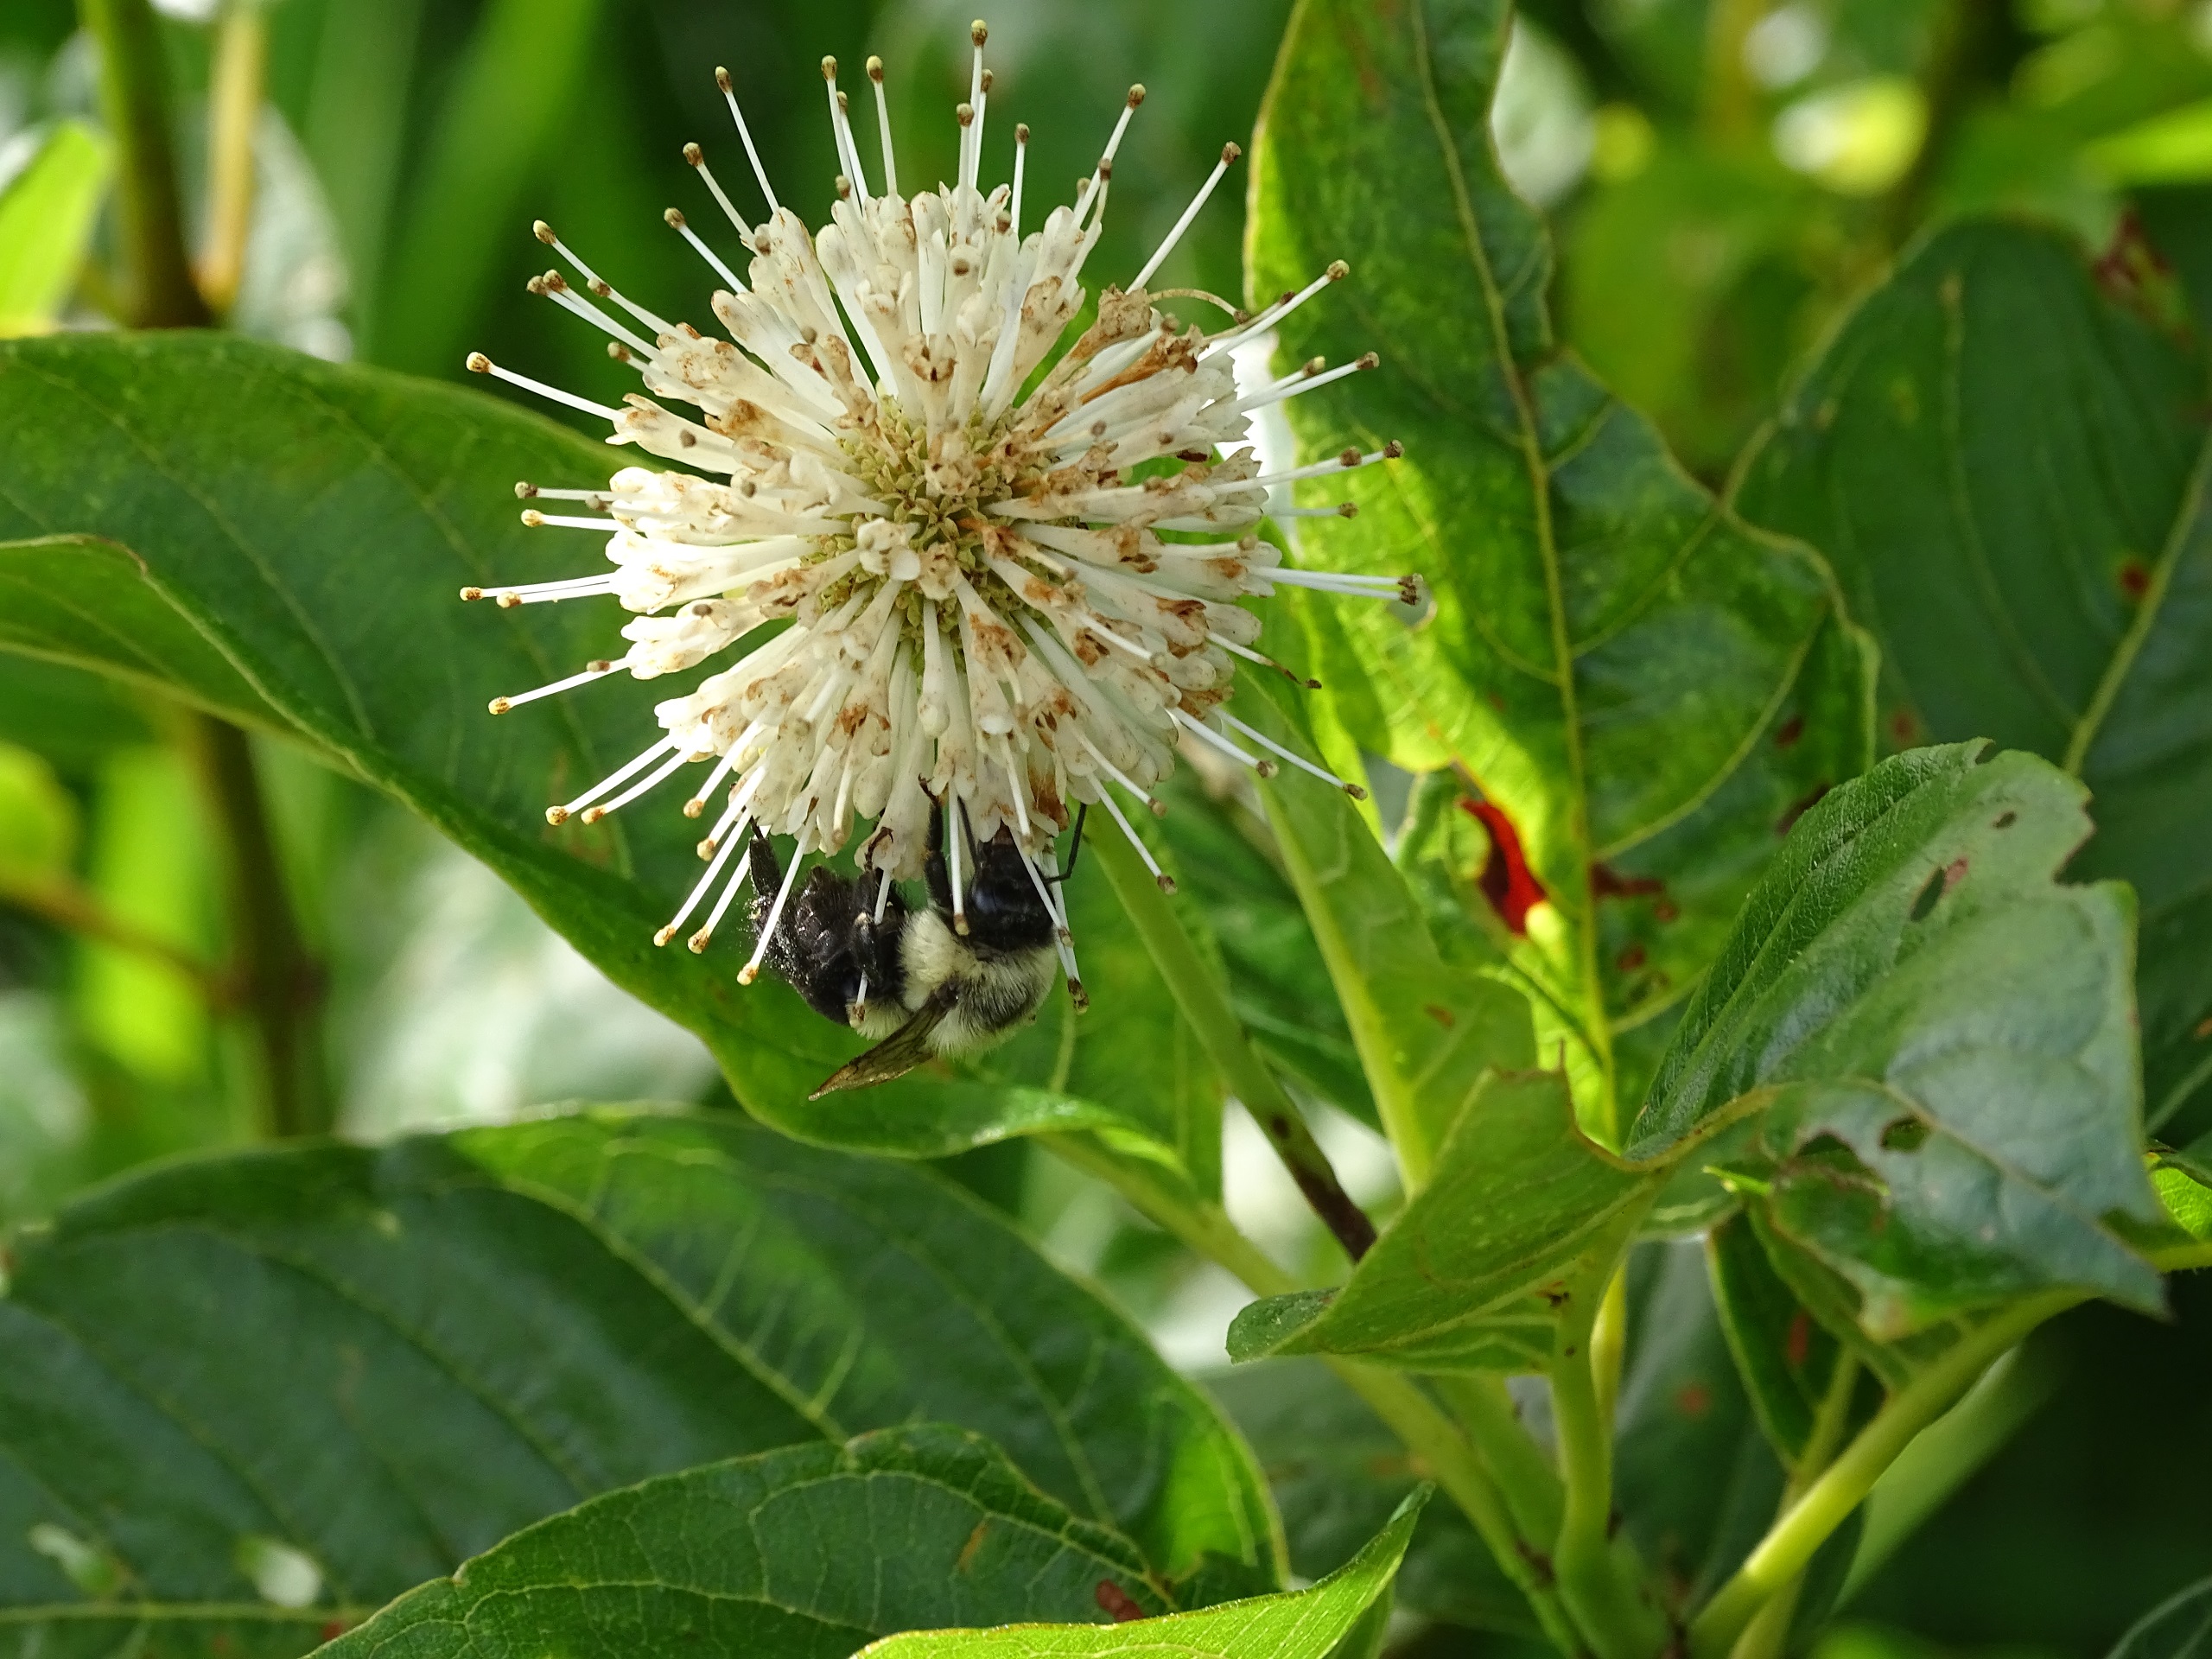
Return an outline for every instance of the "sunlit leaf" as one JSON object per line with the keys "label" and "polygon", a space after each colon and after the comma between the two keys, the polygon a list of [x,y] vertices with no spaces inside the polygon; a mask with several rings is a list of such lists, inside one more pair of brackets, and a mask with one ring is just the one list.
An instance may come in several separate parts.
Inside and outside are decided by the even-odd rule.
{"label": "sunlit leaf", "polygon": [[111,163],[109,146],[105,138],[82,120],[68,119],[55,124],[23,168],[0,191],[0,337],[41,333],[54,327],[89,246],[98,210],[105,191]]}

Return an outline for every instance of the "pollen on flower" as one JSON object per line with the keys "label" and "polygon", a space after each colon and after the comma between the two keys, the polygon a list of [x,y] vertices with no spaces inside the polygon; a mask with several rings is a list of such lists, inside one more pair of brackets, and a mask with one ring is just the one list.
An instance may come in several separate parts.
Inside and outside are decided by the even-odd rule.
{"label": "pollen on flower", "polygon": [[[612,287],[540,219],[532,231],[568,267],[531,277],[529,289],[608,335],[610,353],[640,370],[643,390],[609,409],[469,354],[467,367],[607,420],[613,442],[674,467],[626,466],[597,488],[517,485],[527,526],[603,534],[608,568],[557,582],[462,590],[505,607],[609,596],[631,613],[624,655],[491,704],[498,715],[621,670],[645,680],[714,665],[703,680],[658,705],[660,740],[592,788],[546,812],[549,823],[603,819],[692,765],[711,766],[682,810],[717,815],[698,849],[707,871],[655,941],[664,945],[707,906],[690,946],[702,951],[760,859],[741,852],[760,830],[798,842],[741,979],[757,973],[803,860],[854,846],[880,922],[891,884],[945,868],[955,930],[964,932],[981,850],[1008,845],[1046,911],[1071,988],[1077,979],[1054,846],[1081,807],[1099,806],[1128,836],[1163,890],[1174,887],[1136,834],[1117,796],[1165,811],[1155,791],[1185,745],[1202,744],[1268,777],[1285,763],[1357,795],[1357,789],[1226,712],[1239,661],[1288,673],[1256,649],[1262,623],[1241,601],[1286,587],[1410,601],[1414,578],[1297,569],[1255,531],[1277,487],[1395,458],[1396,443],[1266,476],[1249,437],[1254,411],[1376,366],[1372,353],[1332,372],[1319,358],[1268,386],[1239,387],[1230,356],[1348,272],[1343,262],[1253,316],[1196,290],[1175,290],[1228,314],[1212,334],[1160,310],[1147,285],[1243,153],[1233,143],[1128,288],[1104,287],[1091,325],[1063,350],[1058,344],[1088,299],[1082,271],[1100,236],[1119,149],[1146,92],[1131,86],[1091,174],[1038,223],[1026,224],[1027,126],[1017,128],[1012,178],[986,188],[978,175],[996,91],[977,22],[954,181],[901,194],[880,59],[866,62],[876,112],[876,167],[866,167],[835,58],[820,62],[838,165],[826,224],[812,232],[771,188],[728,71],[715,70],[765,214],[749,220],[696,143],[682,152],[741,245],[742,274],[676,208],[663,215],[717,279],[708,304],[719,334],[661,318]],[[1280,512],[1352,514],[1351,503]],[[931,823],[958,826],[935,854]]]}

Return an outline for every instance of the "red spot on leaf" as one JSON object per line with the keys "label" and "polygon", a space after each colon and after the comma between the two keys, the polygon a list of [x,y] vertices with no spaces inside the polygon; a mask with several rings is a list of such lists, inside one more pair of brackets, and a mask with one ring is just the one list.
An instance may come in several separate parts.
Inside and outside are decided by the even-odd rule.
{"label": "red spot on leaf", "polygon": [[2208,1016],[2195,1027],[2192,1033],[2193,1038],[2197,1040],[2203,1040],[2212,1038],[2212,1016]]}
{"label": "red spot on leaf", "polygon": [[1652,912],[1654,918],[1662,923],[1670,923],[1679,918],[1680,910],[1671,900],[1662,899],[1654,905]]}
{"label": "red spot on leaf", "polygon": [[1682,1415],[1694,1420],[1702,1417],[1711,1406],[1713,1396],[1710,1389],[1700,1382],[1691,1381],[1684,1384],[1675,1395],[1675,1406]]}
{"label": "red spot on leaf", "polygon": [[1894,742],[1900,747],[1910,747],[1921,731],[1918,717],[1911,709],[1901,707],[1891,713],[1888,721],[1889,731]]}
{"label": "red spot on leaf", "polygon": [[1449,1010],[1439,1005],[1430,1004],[1424,1007],[1424,1012],[1446,1030],[1452,1028],[1456,1023],[1455,1018]]}
{"label": "red spot on leaf", "polygon": [[1632,972],[1644,965],[1648,958],[1646,950],[1641,944],[1631,944],[1617,957],[1617,966],[1619,971],[1625,973]]}
{"label": "red spot on leaf", "polygon": [[2117,572],[2117,582],[2123,596],[2132,603],[2139,603],[2147,596],[2152,584],[2152,572],[2147,563],[2140,556],[2130,556],[2121,561]]}
{"label": "red spot on leaf", "polygon": [[1094,1593],[1096,1603],[1116,1624],[1138,1621],[1147,1617],[1141,1606],[1120,1586],[1109,1580],[1101,1580]]}
{"label": "red spot on leaf", "polygon": [[1942,892],[1947,894],[1956,887],[1968,872],[1968,860],[1962,855],[1946,866],[1942,873],[1943,881]]}
{"label": "red spot on leaf", "polygon": [[1777,728],[1773,741],[1776,748],[1785,750],[1794,746],[1802,736],[1806,720],[1802,713],[1794,714]]}
{"label": "red spot on leaf", "polygon": [[1794,1313],[1785,1336],[1783,1348],[1786,1363],[1794,1370],[1802,1368],[1809,1357],[1811,1343],[1811,1320],[1807,1312],[1801,1308]]}
{"label": "red spot on leaf", "polygon": [[1491,803],[1463,799],[1461,806],[1482,823],[1491,842],[1491,854],[1484,868],[1479,884],[1485,899],[1512,935],[1525,938],[1527,912],[1548,896],[1529,867],[1516,828],[1503,810]]}
{"label": "red spot on leaf", "polygon": [[334,1619],[325,1622],[321,1630],[321,1639],[327,1643],[336,1639],[346,1633],[350,1627],[345,1620]]}
{"label": "red spot on leaf", "polygon": [[1593,899],[1646,896],[1664,892],[1664,882],[1657,878],[1642,877],[1624,877],[1602,862],[1590,866],[1591,893]]}

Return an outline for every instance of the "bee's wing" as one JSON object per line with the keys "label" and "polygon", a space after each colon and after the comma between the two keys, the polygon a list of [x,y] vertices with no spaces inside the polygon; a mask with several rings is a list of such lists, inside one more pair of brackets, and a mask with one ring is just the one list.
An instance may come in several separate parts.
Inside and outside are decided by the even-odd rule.
{"label": "bee's wing", "polygon": [[898,1030],[836,1071],[810,1096],[817,1100],[830,1093],[890,1081],[936,1056],[928,1039],[958,1002],[957,990],[949,985],[940,987]]}

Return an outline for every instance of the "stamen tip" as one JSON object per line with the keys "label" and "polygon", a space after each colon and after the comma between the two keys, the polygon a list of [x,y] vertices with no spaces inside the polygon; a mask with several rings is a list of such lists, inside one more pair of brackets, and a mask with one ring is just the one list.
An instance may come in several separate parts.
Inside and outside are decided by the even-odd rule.
{"label": "stamen tip", "polygon": [[1131,111],[1139,106],[1144,100],[1147,95],[1147,90],[1141,83],[1131,85],[1127,96],[1127,105]]}
{"label": "stamen tip", "polygon": [[487,356],[480,352],[471,352],[466,358],[465,365],[469,372],[479,373],[488,373],[493,366]]}
{"label": "stamen tip", "polygon": [[523,602],[519,595],[512,592],[502,592],[497,596],[496,602],[500,608],[514,608],[519,607]]}
{"label": "stamen tip", "polygon": [[1363,801],[1369,798],[1369,791],[1357,784],[1345,784],[1343,789],[1349,798],[1356,801]]}
{"label": "stamen tip", "polygon": [[1359,512],[1357,504],[1348,501],[1339,505],[1337,511],[1338,516],[1347,518],[1356,518]]}
{"label": "stamen tip", "polygon": [[1350,275],[1350,266],[1345,261],[1339,259],[1332,262],[1326,269],[1325,274],[1331,282],[1341,281]]}
{"label": "stamen tip", "polygon": [[1356,366],[1362,370],[1370,370],[1379,366],[1380,358],[1377,353],[1370,350],[1357,360]]}
{"label": "stamen tip", "polygon": [[1090,998],[1079,979],[1071,979],[1067,982],[1071,1002],[1075,1012],[1080,1014],[1087,1012],[1090,1005]]}
{"label": "stamen tip", "polygon": [[1255,763],[1255,772],[1262,779],[1269,779],[1277,775],[1278,768],[1272,760],[1262,760]]}
{"label": "stamen tip", "polygon": [[688,142],[683,146],[682,156],[685,162],[695,168],[702,167],[704,163],[703,152],[700,145],[694,142]]}
{"label": "stamen tip", "polygon": [[1015,138],[1017,144],[1025,146],[1029,142],[1030,130],[1026,123],[1017,124],[1015,130]]}
{"label": "stamen tip", "polygon": [[988,32],[987,24],[983,19],[976,19],[971,22],[970,31],[971,40],[976,47],[982,48],[986,44]]}
{"label": "stamen tip", "polygon": [[464,587],[460,591],[460,597],[464,601],[472,601],[484,597],[484,590],[477,587]]}
{"label": "stamen tip", "polygon": [[749,986],[757,977],[758,970],[757,966],[748,963],[736,976],[737,982],[742,986]]}
{"label": "stamen tip", "polygon": [[686,222],[684,217],[678,209],[671,207],[664,210],[664,221],[670,227],[680,230],[683,228]]}
{"label": "stamen tip", "polygon": [[695,819],[701,816],[704,809],[705,804],[704,799],[695,798],[685,802],[682,810],[685,817]]}
{"label": "stamen tip", "polygon": [[821,60],[821,70],[825,81],[834,82],[837,71],[837,60],[833,55],[824,55]]}
{"label": "stamen tip", "polygon": [[493,715],[502,715],[508,711],[512,705],[510,700],[503,696],[491,699],[487,706],[489,713]]}
{"label": "stamen tip", "polygon": [[1385,443],[1382,453],[1385,459],[1395,460],[1402,457],[1404,453],[1404,445],[1400,442],[1394,439]]}
{"label": "stamen tip", "polygon": [[1243,153],[1241,146],[1233,142],[1224,143],[1221,154],[1221,164],[1224,166],[1234,164],[1240,158]]}
{"label": "stamen tip", "polygon": [[715,71],[715,78],[719,89],[727,93],[732,90],[732,81],[729,73],[725,67],[717,66]]}
{"label": "stamen tip", "polygon": [[569,814],[565,807],[556,805],[546,810],[544,816],[547,823],[550,825],[556,827],[565,823]]}
{"label": "stamen tip", "polygon": [[525,480],[516,482],[514,488],[518,499],[528,499],[539,495],[539,486]]}
{"label": "stamen tip", "polygon": [[695,955],[702,954],[710,940],[711,935],[709,931],[702,928],[687,939],[687,947]]}
{"label": "stamen tip", "polygon": [[542,219],[533,220],[532,229],[533,233],[541,242],[550,245],[556,241],[556,235],[550,225]]}
{"label": "stamen tip", "polygon": [[520,522],[527,527],[541,527],[544,521],[544,516],[540,511],[534,509],[524,509],[519,515]]}
{"label": "stamen tip", "polygon": [[581,821],[587,825],[594,824],[607,815],[607,809],[599,806],[594,806],[585,810],[581,815]]}
{"label": "stamen tip", "polygon": [[1147,803],[1155,818],[1164,818],[1167,814],[1167,806],[1166,803],[1157,798],[1149,798]]}
{"label": "stamen tip", "polygon": [[883,61],[880,56],[871,55],[867,60],[866,72],[869,79],[879,85],[882,83],[885,73]]}
{"label": "stamen tip", "polygon": [[1173,877],[1164,873],[1155,878],[1157,887],[1165,894],[1173,894],[1178,891],[1177,885]]}
{"label": "stamen tip", "polygon": [[657,931],[653,936],[654,944],[658,947],[664,947],[674,935],[676,929],[674,924],[664,925]]}

